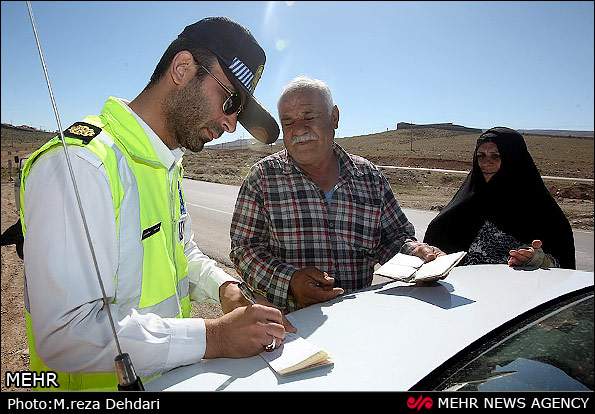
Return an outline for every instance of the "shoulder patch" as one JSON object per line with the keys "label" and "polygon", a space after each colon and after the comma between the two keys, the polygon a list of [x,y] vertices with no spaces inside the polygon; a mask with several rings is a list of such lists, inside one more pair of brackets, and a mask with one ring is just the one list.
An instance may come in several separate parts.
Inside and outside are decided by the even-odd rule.
{"label": "shoulder patch", "polygon": [[83,122],[76,122],[64,131],[64,135],[72,138],[81,139],[85,145],[89,143],[92,139],[101,133],[101,128],[91,124]]}

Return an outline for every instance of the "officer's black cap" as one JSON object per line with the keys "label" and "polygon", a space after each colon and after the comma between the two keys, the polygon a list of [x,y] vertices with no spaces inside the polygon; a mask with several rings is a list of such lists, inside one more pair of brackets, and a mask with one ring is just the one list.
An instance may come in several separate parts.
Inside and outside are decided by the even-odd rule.
{"label": "officer's black cap", "polygon": [[271,115],[253,96],[254,90],[262,74],[266,58],[264,52],[247,28],[226,17],[208,17],[186,27],[179,36],[192,40],[204,47],[215,55],[227,76],[237,89],[242,91],[246,101],[238,117],[240,124],[255,138],[264,143],[268,144],[277,141],[279,134],[279,128],[276,121]]}

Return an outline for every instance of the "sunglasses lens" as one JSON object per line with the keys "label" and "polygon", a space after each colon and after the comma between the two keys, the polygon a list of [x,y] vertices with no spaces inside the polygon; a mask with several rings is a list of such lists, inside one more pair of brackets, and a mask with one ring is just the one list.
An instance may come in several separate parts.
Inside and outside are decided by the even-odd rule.
{"label": "sunglasses lens", "polygon": [[226,99],[223,105],[223,112],[227,115],[231,115],[235,113],[239,113],[241,109],[241,99],[239,95],[235,93],[234,93]]}

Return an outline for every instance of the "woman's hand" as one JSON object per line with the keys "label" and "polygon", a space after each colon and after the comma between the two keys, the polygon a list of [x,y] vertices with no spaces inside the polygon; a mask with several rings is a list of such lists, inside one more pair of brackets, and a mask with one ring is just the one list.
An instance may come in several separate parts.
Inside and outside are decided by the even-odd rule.
{"label": "woman's hand", "polygon": [[514,250],[509,251],[510,257],[508,261],[509,266],[522,266],[530,262],[533,258],[536,252],[536,250],[541,248],[542,244],[541,240],[534,240],[531,247]]}

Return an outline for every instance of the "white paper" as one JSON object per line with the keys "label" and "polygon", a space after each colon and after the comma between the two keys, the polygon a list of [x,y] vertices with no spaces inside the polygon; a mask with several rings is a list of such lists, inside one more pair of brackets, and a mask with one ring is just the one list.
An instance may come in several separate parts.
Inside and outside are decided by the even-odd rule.
{"label": "white paper", "polygon": [[466,252],[458,252],[446,255],[440,256],[433,260],[424,264],[415,274],[415,281],[419,280],[430,279],[445,275],[465,256]]}
{"label": "white paper", "polygon": [[263,351],[260,355],[271,367],[273,369],[279,373],[291,367],[293,367],[307,360],[320,352],[324,352],[322,349],[314,345],[297,335],[297,334],[286,332],[286,335],[281,346],[271,352]]}
{"label": "white paper", "polygon": [[424,262],[424,260],[416,256],[412,256],[399,253],[394,256],[387,262],[374,272],[376,274],[386,276],[394,279],[406,281],[422,281],[426,279],[432,279],[446,274],[465,256],[466,252],[457,252],[450,254],[441,256],[429,262]]}

